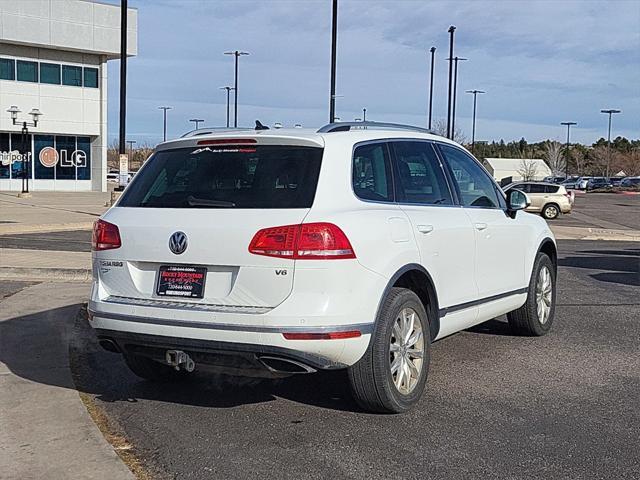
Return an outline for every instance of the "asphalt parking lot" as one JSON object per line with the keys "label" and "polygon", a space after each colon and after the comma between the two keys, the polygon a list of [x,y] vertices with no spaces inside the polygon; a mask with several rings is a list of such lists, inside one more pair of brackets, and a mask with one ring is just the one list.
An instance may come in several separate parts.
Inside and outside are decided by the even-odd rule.
{"label": "asphalt parking lot", "polygon": [[119,356],[99,350],[86,323],[78,320],[71,346],[72,367],[78,390],[89,393],[131,442],[148,470],[157,478],[203,479],[220,478],[461,478],[607,478],[638,478],[640,462],[637,451],[640,385],[640,359],[638,341],[640,337],[640,245],[622,242],[560,241],[558,304],[554,328],[545,338],[513,337],[502,318],[434,343],[427,393],[416,409],[404,415],[374,415],[361,412],[351,398],[342,373],[320,374],[260,382],[199,374],[194,381],[176,385],[156,385],[139,380],[127,370]]}
{"label": "asphalt parking lot", "polygon": [[608,193],[588,193],[577,191],[572,213],[567,215],[562,215],[551,224],[568,226],[622,229],[640,229],[640,195],[631,195]]}

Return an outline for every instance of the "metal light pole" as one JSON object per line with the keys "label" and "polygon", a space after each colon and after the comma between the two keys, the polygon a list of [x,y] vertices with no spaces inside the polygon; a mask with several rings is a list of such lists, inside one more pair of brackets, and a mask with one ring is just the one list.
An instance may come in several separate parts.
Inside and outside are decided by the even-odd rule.
{"label": "metal light pole", "polygon": [[238,106],[238,61],[239,57],[245,55],[249,55],[249,53],[247,52],[235,50],[230,52],[224,52],[225,55],[232,55],[235,57],[234,76],[234,128],[237,128],[238,112],[237,110]]}
{"label": "metal light pole", "polygon": [[166,141],[167,137],[167,110],[169,110],[173,108],[169,106],[160,106],[157,108],[163,110],[163,141]]}
{"label": "metal light pole", "polygon": [[366,113],[367,109],[365,108],[363,108],[363,121],[366,121]]}
{"label": "metal light pole", "polygon": [[452,138],[451,131],[451,119],[452,97],[452,87],[453,65],[452,61],[454,57],[454,34],[456,27],[451,25],[447,32],[450,34],[449,57],[448,89],[448,96],[447,119],[447,138]]}
{"label": "metal light pole", "polygon": [[29,132],[28,129],[29,126],[36,128],[38,124],[39,118],[42,114],[37,108],[33,108],[29,113],[32,117],[32,122],[25,121],[19,122],[17,117],[20,111],[17,106],[11,106],[7,111],[11,116],[13,126],[22,123],[21,135],[22,135],[23,156],[24,155],[22,162],[22,187],[21,194],[28,196],[29,192],[29,180],[30,168],[29,163],[31,150],[27,145],[27,140]]}
{"label": "metal light pole", "polygon": [[120,102],[119,106],[120,110],[119,127],[119,154],[125,154],[126,116],[126,86],[127,64],[127,0],[121,0],[121,13],[120,40]]}
{"label": "metal light pole", "polygon": [[329,120],[331,124],[336,120],[335,115],[336,68],[337,44],[337,21],[338,7],[337,0],[333,0],[332,5],[332,35],[331,52],[330,95],[330,103]]}
{"label": "metal light pole", "polygon": [[130,159],[132,159],[133,149],[133,145],[138,142],[134,141],[136,140],[127,140],[126,142],[129,146],[129,155]]}
{"label": "metal light pole", "polygon": [[454,139],[455,133],[456,107],[457,91],[458,61],[465,61],[469,59],[455,56],[454,61],[454,75],[453,98],[453,102],[451,128],[451,139]]}
{"label": "metal light pole", "polygon": [[612,114],[616,114],[621,113],[621,110],[615,109],[602,109],[600,113],[609,114],[608,123],[608,141],[607,139],[608,147],[608,152],[607,165],[606,176],[609,177],[609,173],[611,156],[611,132],[612,118]]}
{"label": "metal light pole", "polygon": [[229,128],[230,126],[230,91],[235,90],[234,87],[226,86],[220,87],[221,90],[226,90],[226,101],[227,99],[226,108],[226,127]]}
{"label": "metal light pole", "polygon": [[569,153],[570,137],[570,127],[574,125],[578,125],[576,124],[578,123],[570,121],[572,122],[561,122],[561,125],[566,125],[567,127],[567,137],[565,149],[565,177],[568,178]]}
{"label": "metal light pole", "polygon": [[201,123],[205,121],[202,119],[191,119],[188,121],[193,122],[194,122],[195,126],[195,130],[198,130],[200,122]]}
{"label": "metal light pole", "polygon": [[473,110],[472,133],[472,144],[471,149],[473,154],[475,155],[475,141],[476,119],[477,95],[487,93],[484,91],[479,90],[473,89],[475,90],[467,90],[466,93],[473,94]]}
{"label": "metal light pole", "polygon": [[435,63],[435,57],[436,47],[430,47],[431,56],[430,79],[429,105],[428,110],[428,128],[431,129],[432,127],[432,115],[433,93],[434,67]]}

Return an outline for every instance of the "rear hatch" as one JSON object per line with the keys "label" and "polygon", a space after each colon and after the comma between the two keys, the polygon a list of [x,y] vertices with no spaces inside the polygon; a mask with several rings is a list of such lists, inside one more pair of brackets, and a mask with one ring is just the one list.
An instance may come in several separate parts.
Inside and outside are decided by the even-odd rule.
{"label": "rear hatch", "polygon": [[[158,305],[162,302],[180,302],[237,307],[275,307],[290,294],[293,285],[294,259],[250,254],[249,246],[254,235],[263,228],[302,223],[313,202],[317,184],[323,150],[320,145],[292,144],[263,144],[253,138],[236,139],[194,140],[189,146],[156,151],[135,177],[116,206],[106,213],[103,220],[118,226],[122,245],[116,249],[97,252],[97,270],[104,295],[137,299]],[[199,274],[204,275],[203,284],[185,293],[179,291],[179,277],[196,282]]]}

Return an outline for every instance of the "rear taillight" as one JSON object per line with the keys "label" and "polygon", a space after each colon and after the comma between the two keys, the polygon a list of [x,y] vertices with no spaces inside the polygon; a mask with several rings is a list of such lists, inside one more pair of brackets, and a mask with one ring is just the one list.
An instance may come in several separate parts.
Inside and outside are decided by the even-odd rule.
{"label": "rear taillight", "polygon": [[121,240],[118,227],[115,225],[103,220],[97,220],[94,224],[92,238],[92,249],[95,251],[114,249],[121,247]]}
{"label": "rear taillight", "polygon": [[249,246],[249,252],[257,255],[261,255],[293,259],[352,259],[356,257],[350,242],[342,230],[334,224],[328,223],[309,223],[307,224],[273,227],[260,230],[255,234]]}

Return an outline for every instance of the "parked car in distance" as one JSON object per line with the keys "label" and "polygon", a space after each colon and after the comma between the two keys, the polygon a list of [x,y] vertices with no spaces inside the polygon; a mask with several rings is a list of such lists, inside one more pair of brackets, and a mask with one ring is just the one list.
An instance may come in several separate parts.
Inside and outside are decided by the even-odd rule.
{"label": "parked car in distance", "polygon": [[583,176],[584,177],[579,177],[566,180],[561,185],[568,189],[585,190],[587,185],[588,181],[591,177]]}
{"label": "parked car in distance", "polygon": [[620,184],[620,186],[624,188],[635,187],[640,187],[640,176],[635,176],[637,177],[627,177],[622,180]]}
{"label": "parked car in distance", "polygon": [[560,184],[566,180],[566,176],[548,176],[543,179],[543,182],[556,184]]}
{"label": "parked car in distance", "polygon": [[553,234],[543,218],[520,211],[527,206],[526,194],[514,189],[505,194],[478,160],[457,143],[418,127],[368,122],[339,122],[314,130],[288,129],[220,131],[204,129],[158,146],[115,204],[95,224],[92,243],[93,281],[87,316],[103,349],[122,354],[128,367],[139,377],[153,381],[178,381],[196,370],[283,376],[344,368],[355,399],[363,409],[375,412],[404,412],[419,402],[426,384],[433,341],[505,314],[514,332],[534,336],[546,335],[553,324],[556,296],[557,249]]}
{"label": "parked car in distance", "polygon": [[572,207],[575,200],[575,194],[572,192],[568,192],[564,186],[540,182],[516,182],[504,187],[505,192],[511,189],[517,189],[526,193],[530,200],[530,204],[525,210],[528,212],[541,214],[544,218],[549,220],[557,218],[561,213],[566,214],[571,213]]}
{"label": "parked car in distance", "polygon": [[612,177],[609,179],[612,185],[612,186],[616,187],[621,185],[622,181],[627,177]]}
{"label": "parked car in distance", "polygon": [[586,187],[586,190],[589,191],[597,189],[605,189],[614,187],[609,179],[605,177],[593,177],[588,180]]}

